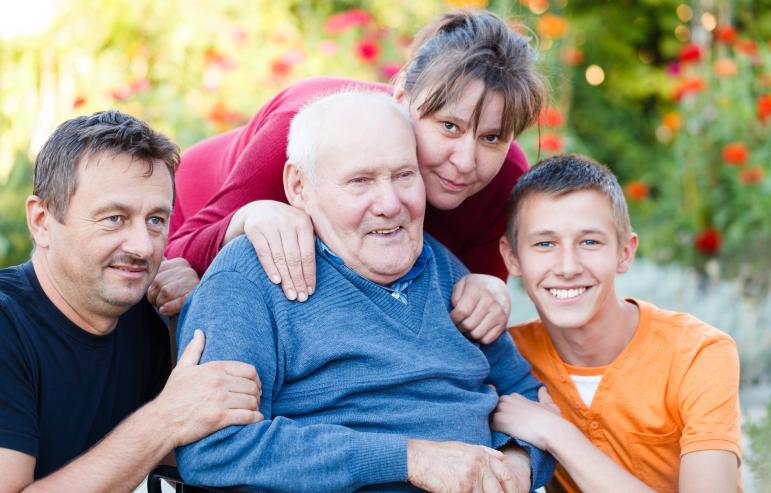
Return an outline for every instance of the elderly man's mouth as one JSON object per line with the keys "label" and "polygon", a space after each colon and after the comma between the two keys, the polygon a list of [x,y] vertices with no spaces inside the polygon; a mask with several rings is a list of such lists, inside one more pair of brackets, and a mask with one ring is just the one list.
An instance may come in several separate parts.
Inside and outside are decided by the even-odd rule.
{"label": "elderly man's mouth", "polygon": [[387,238],[394,237],[404,230],[400,225],[395,227],[389,228],[376,229],[369,232],[368,234],[377,237]]}

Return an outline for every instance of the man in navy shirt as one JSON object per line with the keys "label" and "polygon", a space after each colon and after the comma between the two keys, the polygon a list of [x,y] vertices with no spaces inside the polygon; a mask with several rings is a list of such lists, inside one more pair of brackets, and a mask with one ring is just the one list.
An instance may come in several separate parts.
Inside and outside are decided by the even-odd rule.
{"label": "man in navy shirt", "polygon": [[[260,386],[253,366],[237,362],[213,362],[197,366],[205,341],[199,330],[171,373],[169,340],[164,324],[144,297],[161,264],[173,199],[173,175],[179,160],[177,146],[141,121],[114,110],[68,120],[57,129],[38,155],[35,166],[34,193],[26,201],[27,223],[35,245],[29,262],[0,271],[0,492],[37,491],[105,491],[130,490],[175,447],[186,444],[228,425],[253,423],[262,417],[257,410]],[[168,293],[156,290],[150,297],[162,304],[170,301]]]}

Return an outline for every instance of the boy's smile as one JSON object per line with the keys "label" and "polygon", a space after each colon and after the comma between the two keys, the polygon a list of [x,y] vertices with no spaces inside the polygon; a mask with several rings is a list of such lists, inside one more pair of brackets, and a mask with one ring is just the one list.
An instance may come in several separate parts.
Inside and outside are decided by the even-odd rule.
{"label": "boy's smile", "polygon": [[524,287],[536,307],[541,319],[548,328],[561,329],[579,329],[597,325],[609,327],[613,324],[619,303],[615,293],[615,275],[627,271],[636,250],[637,241],[635,235],[621,248],[618,243],[617,234],[609,200],[598,191],[582,190],[561,195],[538,193],[528,196],[519,206],[516,252],[512,252],[506,240],[500,249],[511,274],[522,277]]}

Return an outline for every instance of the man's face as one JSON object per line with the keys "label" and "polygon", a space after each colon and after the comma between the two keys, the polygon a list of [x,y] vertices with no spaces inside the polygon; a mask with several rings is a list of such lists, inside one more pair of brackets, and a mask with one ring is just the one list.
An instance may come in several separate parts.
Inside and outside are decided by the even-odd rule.
{"label": "man's face", "polygon": [[578,191],[559,196],[537,193],[526,198],[519,209],[516,252],[512,252],[507,242],[502,242],[501,252],[511,274],[522,277],[523,285],[546,326],[561,329],[577,329],[605,319],[605,314],[611,312],[617,300],[614,286],[615,276],[628,270],[636,248],[636,237],[631,238],[625,245],[619,246],[609,200],[597,191]]}
{"label": "man's face", "polygon": [[172,177],[162,162],[156,162],[151,176],[145,176],[146,165],[126,155],[103,152],[81,160],[78,166],[78,183],[62,223],[49,216],[49,228],[50,240],[46,256],[52,279],[75,310],[105,316],[119,316],[143,297],[160,264],[168,233],[168,222],[172,205]]}
{"label": "man's face", "polygon": [[[393,109],[376,106],[372,108],[354,110],[345,115],[328,115],[323,134],[319,139],[315,177],[304,186],[305,209],[312,219],[316,233],[348,266],[367,279],[380,284],[387,284],[401,277],[412,267],[422,248],[422,232],[425,207],[425,192],[418,168],[413,131],[408,122]],[[348,110],[342,109],[329,111],[339,113]]]}

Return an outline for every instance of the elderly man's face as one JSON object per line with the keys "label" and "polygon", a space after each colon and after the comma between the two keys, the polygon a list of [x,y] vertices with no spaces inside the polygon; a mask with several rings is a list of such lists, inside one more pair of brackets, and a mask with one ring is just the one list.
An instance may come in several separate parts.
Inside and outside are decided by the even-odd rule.
{"label": "elderly man's face", "polygon": [[389,284],[408,272],[422,250],[422,232],[425,207],[425,191],[418,167],[414,134],[408,122],[392,108],[375,104],[373,108],[354,109],[344,108],[329,110],[318,146],[315,176],[304,186],[305,208],[312,220],[317,234],[348,266],[367,279],[380,284]]}

